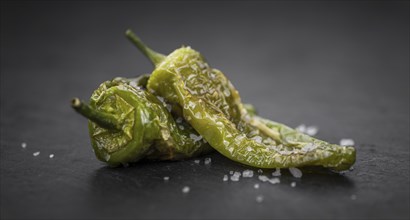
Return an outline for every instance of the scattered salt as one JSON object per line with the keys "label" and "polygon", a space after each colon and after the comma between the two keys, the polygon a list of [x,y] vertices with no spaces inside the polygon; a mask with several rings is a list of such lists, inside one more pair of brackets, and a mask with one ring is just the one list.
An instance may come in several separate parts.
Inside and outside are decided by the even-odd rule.
{"label": "scattered salt", "polygon": [[21,145],[22,148],[26,148],[27,146],[28,145],[24,142],[22,142]]}
{"label": "scattered salt", "polygon": [[300,132],[303,133],[304,133],[311,136],[316,135],[318,131],[318,127],[316,126],[307,126],[304,124],[300,124],[302,125],[297,126],[295,129]]}
{"label": "scattered salt", "polygon": [[265,182],[269,180],[269,178],[267,176],[263,175],[259,175],[258,178],[260,181]]}
{"label": "scattered salt", "polygon": [[318,127],[314,126],[308,126],[306,129],[305,133],[308,135],[312,136],[316,135],[318,131]]}
{"label": "scattered salt", "polygon": [[40,154],[39,150],[38,152],[34,152],[33,155],[34,156],[38,156]]}
{"label": "scattered salt", "polygon": [[200,160],[198,159],[193,161],[197,164],[201,163],[200,162]]}
{"label": "scattered salt", "polygon": [[166,176],[164,177],[163,178],[164,181],[169,181],[170,177]]}
{"label": "scattered salt", "polygon": [[254,188],[257,189],[259,189],[259,184],[254,184]]}
{"label": "scattered salt", "polygon": [[239,181],[241,174],[240,172],[235,171],[231,177],[230,176],[231,181]]}
{"label": "scattered salt", "polygon": [[179,116],[176,120],[177,123],[181,123],[182,122],[182,118],[180,117]]}
{"label": "scattered salt", "polygon": [[306,129],[306,125],[302,124],[298,126],[295,128],[295,129],[300,132],[305,133]]}
{"label": "scattered salt", "polygon": [[224,181],[228,181],[229,177],[228,179],[228,175],[224,175],[223,180]]}
{"label": "scattered salt", "polygon": [[269,179],[268,177],[268,181],[272,184],[275,184],[280,183],[280,179],[278,178],[273,178]]}
{"label": "scattered salt", "polygon": [[205,166],[206,165],[210,165],[212,160],[210,159],[212,158],[205,158],[204,161]]}
{"label": "scattered salt", "polygon": [[272,171],[272,176],[278,177],[276,176],[281,176],[281,173],[280,168],[276,168],[276,169],[273,173]]}
{"label": "scattered salt", "polygon": [[291,187],[295,187],[296,186],[296,182],[291,182]]}
{"label": "scattered salt", "polygon": [[54,154],[50,154],[49,157],[49,158],[53,158],[54,156]]}
{"label": "scattered salt", "polygon": [[190,138],[193,140],[195,141],[193,142],[196,142],[202,139],[202,137],[203,136],[199,135],[198,136],[194,134],[190,134]]}
{"label": "scattered salt", "polygon": [[251,138],[254,140],[258,143],[262,143],[262,137],[258,136],[253,137],[255,138]]}
{"label": "scattered salt", "polygon": [[187,193],[189,193],[190,189],[190,187],[186,186],[185,186],[182,188],[182,192],[186,194]]}
{"label": "scattered salt", "polygon": [[353,146],[354,144],[354,140],[350,139],[341,139],[340,141],[340,145],[343,146]]}
{"label": "scattered salt", "polygon": [[254,173],[253,174],[253,170],[245,170],[242,172],[242,176],[245,178],[249,178],[253,177]]}
{"label": "scattered salt", "polygon": [[260,203],[263,202],[264,198],[262,195],[258,195],[256,198],[256,202]]}
{"label": "scattered salt", "polygon": [[290,173],[294,176],[293,177],[297,178],[301,178],[302,177],[302,173],[300,169],[296,168],[289,168]]}

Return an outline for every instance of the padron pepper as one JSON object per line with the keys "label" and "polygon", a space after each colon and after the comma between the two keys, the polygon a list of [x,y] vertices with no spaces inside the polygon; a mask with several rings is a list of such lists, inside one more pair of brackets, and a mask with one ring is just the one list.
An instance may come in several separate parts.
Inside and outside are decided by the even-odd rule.
{"label": "padron pepper", "polygon": [[166,105],[159,96],[155,96],[143,89],[146,84],[148,78],[147,74],[135,79],[116,78],[111,81],[107,81],[101,84],[98,89],[93,92],[88,105],[77,98],[72,99],[72,107],[78,112],[89,119],[89,133],[93,149],[98,159],[107,163],[112,166],[134,162],[142,159],[165,160],[176,160],[193,157],[213,150],[206,142],[183,118],[179,117],[174,118],[170,113]]}
{"label": "padron pepper", "polygon": [[127,30],[126,35],[154,64],[155,68],[148,80],[147,88],[149,92],[163,97],[167,102],[173,106],[172,111],[176,114],[181,116],[215,149],[223,155],[230,159],[246,165],[261,168],[283,168],[309,166],[324,166],[336,171],[348,170],[355,162],[356,152],[354,146],[340,146],[322,141],[301,133],[282,124],[265,119],[255,115],[253,111],[242,104],[239,93],[221,71],[211,68],[201,54],[189,47],[184,46],[174,51],[167,56],[158,53],[147,47],[131,30]]}

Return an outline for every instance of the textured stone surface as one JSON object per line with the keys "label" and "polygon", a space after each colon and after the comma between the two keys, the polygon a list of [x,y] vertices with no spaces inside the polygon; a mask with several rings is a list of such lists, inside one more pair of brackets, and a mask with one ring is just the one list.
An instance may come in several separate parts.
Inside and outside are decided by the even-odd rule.
{"label": "textured stone surface", "polygon": [[[409,219],[409,2],[303,2],[190,2],[169,3],[161,2],[121,3],[92,1],[83,3],[57,2],[27,3],[1,2],[1,85],[0,208],[1,218],[97,219],[102,218],[244,218],[248,219],[265,218],[396,218]],[[259,181],[257,170],[252,178],[241,179],[237,182],[223,181],[223,176],[231,171],[250,169],[230,161],[215,153],[202,157],[199,165],[193,161],[137,163],[127,168],[113,169],[96,160],[91,149],[87,133],[86,120],[75,113],[69,106],[69,100],[75,96],[87,99],[99,83],[117,76],[131,77],[152,70],[150,64],[122,35],[129,26],[156,50],[167,53],[182,44],[190,45],[204,54],[212,66],[223,71],[238,89],[244,101],[253,103],[261,115],[294,127],[302,123],[320,127],[317,137],[335,143],[344,138],[352,138],[356,142],[358,154],[355,170],[343,176],[315,168],[304,169],[302,179],[293,178],[288,171],[282,170],[281,183],[275,185]],[[212,157],[211,166],[203,165],[204,157]],[[190,186],[189,194],[181,193],[184,186]],[[270,176],[274,170],[266,170],[264,174]],[[264,198],[259,204],[256,200],[261,194]],[[28,143],[24,150],[21,146],[22,142]],[[40,155],[34,158],[33,153],[38,151]],[[257,189],[253,188],[255,183],[261,186]]]}

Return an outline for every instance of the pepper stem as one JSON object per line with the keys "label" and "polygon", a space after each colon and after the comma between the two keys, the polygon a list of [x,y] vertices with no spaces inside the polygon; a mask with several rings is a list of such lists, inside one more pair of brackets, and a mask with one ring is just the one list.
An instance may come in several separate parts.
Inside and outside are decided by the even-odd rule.
{"label": "pepper stem", "polygon": [[164,60],[166,56],[157,52],[156,52],[151,49],[145,44],[142,41],[131,29],[127,29],[125,35],[126,33],[126,36],[142,53],[156,66]]}
{"label": "pepper stem", "polygon": [[107,113],[102,112],[92,108],[92,107],[78,99],[79,98],[73,98],[71,102],[71,106],[79,113],[90,120],[94,122],[98,125],[104,128],[112,130],[121,130],[121,124],[119,120],[112,115]]}

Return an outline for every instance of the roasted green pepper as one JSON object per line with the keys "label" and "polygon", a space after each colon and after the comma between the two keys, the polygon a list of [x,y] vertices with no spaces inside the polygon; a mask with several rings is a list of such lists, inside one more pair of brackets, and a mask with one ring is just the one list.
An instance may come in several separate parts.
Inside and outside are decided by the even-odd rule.
{"label": "roasted green pepper", "polygon": [[158,53],[147,47],[132,31],[128,30],[125,35],[151,60],[155,67],[148,81],[147,90],[153,94],[162,96],[174,107],[172,108],[177,114],[181,114],[188,123],[215,149],[226,157],[238,162],[248,165],[261,168],[283,168],[307,166],[323,166],[338,171],[349,169],[355,163],[355,149],[351,146],[340,146],[327,143],[300,133],[282,124],[267,120],[257,116],[243,105],[238,92],[221,71],[211,68],[200,53],[188,47],[179,48],[167,56]]}
{"label": "roasted green pepper", "polygon": [[141,159],[170,160],[176,160],[193,157],[213,150],[206,142],[183,118],[177,117],[174,119],[167,108],[167,104],[161,101],[162,98],[154,95],[141,88],[145,86],[149,76],[145,75],[136,79],[115,78],[114,80],[102,83],[98,89],[92,94],[89,105],[76,98],[72,100],[72,106],[75,110],[89,119],[89,133],[94,151],[99,160],[106,162],[110,165],[115,166],[137,161]]}

